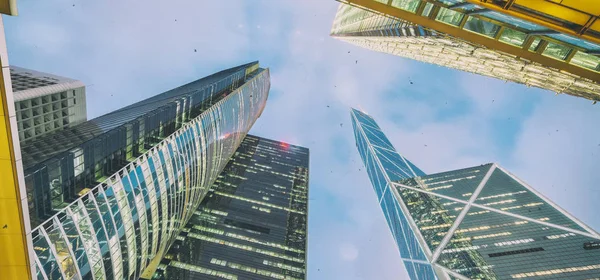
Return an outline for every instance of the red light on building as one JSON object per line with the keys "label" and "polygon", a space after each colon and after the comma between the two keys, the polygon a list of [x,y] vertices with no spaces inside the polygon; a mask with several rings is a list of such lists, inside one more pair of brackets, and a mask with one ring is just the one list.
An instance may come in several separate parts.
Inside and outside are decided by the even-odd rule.
{"label": "red light on building", "polygon": [[290,144],[283,142],[281,142],[280,145],[280,147],[287,150],[289,148]]}

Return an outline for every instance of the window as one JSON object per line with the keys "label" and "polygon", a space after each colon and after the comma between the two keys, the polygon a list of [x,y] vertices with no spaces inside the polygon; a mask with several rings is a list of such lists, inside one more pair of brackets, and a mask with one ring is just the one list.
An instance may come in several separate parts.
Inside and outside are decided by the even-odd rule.
{"label": "window", "polygon": [[434,5],[430,3],[426,3],[425,8],[423,10],[422,15],[428,17]]}
{"label": "window", "polygon": [[418,6],[421,1],[419,0],[393,0],[391,4],[394,7],[400,8],[400,9],[408,11],[414,13],[416,10]]}
{"label": "window", "polygon": [[564,60],[571,50],[571,48],[553,43],[549,42],[542,54],[546,56],[561,60]]}
{"label": "window", "polygon": [[530,44],[529,50],[532,51],[536,51],[537,46],[538,46],[541,41],[541,39],[539,38],[535,38],[531,45]]}
{"label": "window", "polygon": [[570,63],[581,67],[597,71],[599,70],[600,58],[600,57],[582,52],[581,51],[577,51],[571,60]]}
{"label": "window", "polygon": [[74,171],[74,175],[75,177],[83,173],[84,169],[84,158],[83,151],[80,147],[71,151],[73,155]]}
{"label": "window", "polygon": [[495,36],[498,31],[500,27],[497,25],[493,23],[489,22],[473,17],[469,17],[464,27],[464,29],[490,37],[495,37]]}
{"label": "window", "polygon": [[446,23],[451,25],[458,26],[464,15],[458,12],[445,8],[440,8],[440,10],[437,16],[436,15],[436,20]]}
{"label": "window", "polygon": [[527,35],[528,34],[519,31],[508,28],[505,28],[501,35],[499,39],[499,41],[512,45],[517,46],[521,46],[524,42]]}

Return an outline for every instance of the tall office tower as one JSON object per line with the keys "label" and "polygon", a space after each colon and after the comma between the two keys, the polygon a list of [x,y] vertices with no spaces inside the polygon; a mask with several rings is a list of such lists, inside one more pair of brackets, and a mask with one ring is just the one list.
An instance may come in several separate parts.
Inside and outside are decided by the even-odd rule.
{"label": "tall office tower", "polygon": [[268,72],[255,62],[225,70],[81,124],[46,135],[23,148],[25,179],[32,209],[32,223],[41,222],[32,232],[34,255],[33,262],[37,279],[137,279],[153,272],[167,250],[196,209],[265,106],[270,85]]}
{"label": "tall office tower", "polygon": [[309,161],[309,152],[307,148],[291,145],[281,142],[248,135],[243,141],[234,156],[221,173],[207,196],[183,230],[159,267],[153,279],[306,279],[308,169]]}
{"label": "tall office tower", "polygon": [[589,99],[595,102],[600,99],[600,22],[596,21],[600,7],[595,0],[564,1],[500,0],[496,1],[464,0],[337,0],[341,3],[332,26],[331,36],[364,48],[505,80]]}
{"label": "tall office tower", "polygon": [[13,66],[9,66],[16,111],[19,135],[21,145],[25,145],[36,138],[56,130],[75,125],[86,121],[87,117],[86,110],[85,85],[80,81],[27,69]]}
{"label": "tall office tower", "polygon": [[364,163],[381,207],[399,249],[401,258],[412,280],[437,279],[596,279],[600,273],[600,235],[559,207],[509,172],[496,164],[489,164],[457,170],[427,175],[398,153],[373,119],[364,113],[353,109],[351,113],[357,147]]}

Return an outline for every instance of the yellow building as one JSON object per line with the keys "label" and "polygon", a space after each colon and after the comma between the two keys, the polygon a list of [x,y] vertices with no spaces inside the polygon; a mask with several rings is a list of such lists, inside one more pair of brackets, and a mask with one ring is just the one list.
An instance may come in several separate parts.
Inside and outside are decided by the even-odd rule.
{"label": "yellow building", "polygon": [[[25,187],[14,104],[3,24],[0,17],[0,62],[2,74],[0,78],[0,210],[0,279],[31,279],[34,264],[30,263],[33,247],[32,243],[28,209],[22,206],[28,205]],[[17,15],[16,0],[1,0],[0,5],[0,13],[10,15]]]}
{"label": "yellow building", "polygon": [[365,48],[505,80],[589,99],[595,102],[600,99],[600,20],[600,2],[593,0],[503,0],[496,1],[482,0],[339,0],[341,4],[333,24],[331,35],[336,38]]}

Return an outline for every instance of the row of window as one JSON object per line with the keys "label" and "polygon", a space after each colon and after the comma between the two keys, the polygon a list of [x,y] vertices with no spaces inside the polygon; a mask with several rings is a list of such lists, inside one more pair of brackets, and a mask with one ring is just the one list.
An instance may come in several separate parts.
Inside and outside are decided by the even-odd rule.
{"label": "row of window", "polygon": [[[537,25],[519,20],[510,16],[488,11],[476,5],[465,5],[460,7],[460,11],[440,6],[434,20],[444,23],[497,40],[504,43],[518,47],[524,47],[530,36],[527,32],[538,31]],[[544,37],[535,36],[528,48],[531,51],[593,71],[600,71],[600,57],[587,52],[592,51],[600,51],[600,46],[563,34],[555,34],[549,32]],[[403,28],[407,23],[365,11],[352,11],[352,15],[345,18],[343,22],[334,28],[336,34],[349,34],[358,33],[362,36],[414,36],[428,34],[421,28]],[[391,2],[392,6],[412,13],[416,12],[421,0],[395,0]],[[429,16],[435,4],[431,3],[426,3],[421,15],[425,17]],[[476,15],[465,14],[465,13],[477,11]],[[510,26],[519,26],[519,29],[508,27]],[[388,4],[384,0],[380,2]]]}

